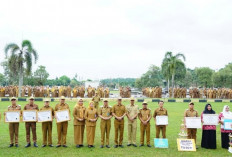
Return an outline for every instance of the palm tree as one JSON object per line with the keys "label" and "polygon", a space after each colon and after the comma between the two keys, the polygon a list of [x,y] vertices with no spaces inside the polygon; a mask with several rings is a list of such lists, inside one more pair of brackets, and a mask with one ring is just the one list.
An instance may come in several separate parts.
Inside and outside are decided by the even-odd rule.
{"label": "palm tree", "polygon": [[[38,55],[37,53],[32,46],[31,42],[28,40],[23,40],[21,46],[18,45],[14,43],[7,44],[5,47],[5,54],[8,61],[9,70],[14,74],[17,76],[19,76],[19,97],[21,97],[21,88],[23,84],[23,78],[24,70],[26,75],[30,75],[32,67],[32,57],[34,57],[35,62],[35,64],[38,59]],[[8,53],[10,53],[9,59],[8,57]]]}
{"label": "palm tree", "polygon": [[168,79],[168,91],[169,89],[169,80],[171,77],[172,81],[172,97],[174,97],[174,80],[176,72],[177,66],[181,64],[185,64],[179,59],[182,58],[185,62],[185,56],[183,54],[179,53],[178,53],[175,55],[172,54],[172,52],[166,52],[165,56],[162,63],[162,71],[166,79]]}

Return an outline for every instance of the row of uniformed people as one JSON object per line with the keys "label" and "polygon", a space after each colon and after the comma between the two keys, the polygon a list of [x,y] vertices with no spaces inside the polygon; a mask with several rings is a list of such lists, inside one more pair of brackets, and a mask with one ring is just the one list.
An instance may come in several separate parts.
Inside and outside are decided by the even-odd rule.
{"label": "row of uniformed people", "polygon": [[[99,109],[95,108],[93,100],[90,102],[88,108],[85,108],[83,104],[83,100],[79,98],[78,104],[74,107],[73,112],[74,122],[73,120],[74,130],[74,140],[77,148],[83,147],[84,131],[86,125],[87,139],[88,147],[94,147],[94,141],[95,135],[96,123],[99,117],[101,120],[100,124],[101,132],[101,148],[103,148],[106,140],[106,147],[109,148],[109,140],[111,125],[111,118],[114,117],[115,138],[114,142],[115,142],[114,148],[123,147],[124,117],[127,116],[128,118],[128,146],[134,145],[133,146],[137,147],[136,142],[137,116],[141,122],[140,125],[141,138],[140,139],[140,146],[144,146],[144,136],[146,132],[146,142],[148,147],[151,147],[150,142],[150,120],[152,117],[151,110],[147,106],[147,102],[143,102],[143,107],[141,110],[135,103],[134,97],[130,99],[130,103],[127,107],[122,104],[122,99],[118,97],[117,104],[112,107],[108,106],[108,100],[104,99],[104,104]],[[56,147],[67,147],[66,142],[67,131],[68,125],[68,121],[65,122],[57,123],[57,127],[58,141]],[[42,122],[43,143],[42,148],[47,146],[53,147],[52,142],[52,122]],[[27,143],[26,148],[31,146],[30,131],[32,129],[33,143],[34,147],[38,147],[37,143],[36,128],[36,122],[25,122],[26,134],[26,139]],[[65,97],[60,97],[60,103],[57,104],[54,110],[49,104],[49,99],[44,99],[44,106],[40,110],[51,110],[54,119],[54,111],[68,109],[70,113],[69,105],[65,101]],[[9,123],[10,141],[9,147],[18,146],[18,141],[19,123]],[[159,102],[160,107],[155,110],[153,115],[154,119],[158,115],[167,115],[167,110],[163,106],[163,101]],[[38,105],[34,104],[34,97],[30,97],[29,103],[25,105],[24,110],[39,110]],[[17,99],[14,97],[10,99],[12,104],[8,107],[8,111],[21,110],[21,106],[17,104]],[[166,126],[156,126],[156,138],[159,138],[160,129],[162,131],[163,138],[166,138]]]}
{"label": "row of uniformed people", "polygon": [[[134,145],[133,146],[137,147],[136,142],[137,118],[141,121],[140,126],[140,146],[144,146],[144,135],[146,132],[146,143],[149,148],[150,146],[150,120],[152,117],[151,110],[147,107],[147,103],[143,101],[143,106],[141,110],[135,103],[134,97],[130,99],[130,104],[125,107],[122,103],[122,99],[118,98],[117,104],[112,107],[108,106],[108,100],[104,98],[104,102],[103,106],[97,109],[94,102],[90,101],[88,109],[84,107],[82,99],[79,99],[78,104],[74,107],[73,112],[74,122],[73,120],[74,130],[74,140],[77,148],[83,147],[84,131],[86,125],[87,139],[88,147],[93,147],[94,143],[96,123],[100,116],[101,122],[100,121],[101,136],[101,148],[103,148],[106,141],[106,147],[109,148],[109,138],[111,126],[111,118],[114,117],[115,139],[115,148],[122,147],[124,128],[124,116],[128,117],[128,146]],[[212,125],[203,125],[201,146],[204,148],[216,149],[216,126]],[[229,138],[228,136],[232,131],[223,129],[223,118],[231,118],[232,116],[228,105],[225,105],[223,111],[219,115],[219,122],[222,126],[221,131],[222,148],[228,148]],[[66,143],[66,139],[68,124],[68,122],[57,123],[58,142],[56,147],[67,147]],[[52,148],[52,122],[43,122],[42,125],[43,143],[42,147],[44,147],[48,144]],[[32,129],[34,147],[39,147],[36,143],[37,139],[36,134],[36,122],[25,122],[27,145],[24,147],[31,147],[30,136],[30,129]],[[15,146],[18,147],[18,133],[19,123],[9,123],[10,143],[9,147]],[[69,105],[65,103],[65,97],[60,97],[60,103],[55,106],[55,110],[49,105],[49,99],[45,99],[44,107],[40,109],[41,110],[51,110],[53,116],[55,111],[67,109],[69,110]],[[185,112],[184,117],[199,117],[198,112],[194,108],[194,103],[190,102],[188,108]],[[167,110],[163,106],[164,102],[160,100],[159,107],[154,112],[153,116],[154,120],[157,116],[164,115],[168,115]],[[34,104],[34,98],[31,97],[28,104],[24,106],[24,110],[40,110],[36,104]],[[21,110],[21,106],[16,104],[16,98],[12,97],[11,100],[12,105],[8,106],[8,111]],[[156,125],[156,138],[159,138],[160,130],[162,131],[162,137],[166,139],[166,126],[160,126]],[[188,139],[196,139],[197,129],[187,129]],[[212,108],[211,104],[206,104],[205,109],[201,115],[206,114],[215,114]]]}

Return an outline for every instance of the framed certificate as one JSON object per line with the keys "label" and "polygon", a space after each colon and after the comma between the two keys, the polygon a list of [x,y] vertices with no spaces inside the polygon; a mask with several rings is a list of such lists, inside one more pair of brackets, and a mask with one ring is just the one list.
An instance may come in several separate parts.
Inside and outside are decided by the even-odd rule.
{"label": "framed certificate", "polygon": [[61,111],[56,111],[55,114],[56,119],[57,123],[64,122],[65,121],[69,121],[70,119],[69,110],[59,110]]}
{"label": "framed certificate", "polygon": [[199,117],[185,117],[186,127],[189,128],[201,128],[201,118]]}
{"label": "framed certificate", "polygon": [[224,130],[232,130],[232,119],[224,119]]}
{"label": "framed certificate", "polygon": [[52,114],[51,110],[45,110],[43,111],[38,111],[37,114],[38,118],[38,122],[45,122],[52,121]]}
{"label": "framed certificate", "polygon": [[37,111],[35,110],[23,110],[23,114],[22,112],[23,116],[23,122],[36,122],[37,120]]}
{"label": "framed certificate", "polygon": [[5,122],[8,123],[20,122],[20,117],[21,111],[8,111],[6,112],[5,113]]}
{"label": "framed certificate", "polygon": [[156,125],[168,125],[168,116],[156,116]]}
{"label": "framed certificate", "polygon": [[219,119],[218,118],[218,114],[203,114],[203,125],[218,125]]}

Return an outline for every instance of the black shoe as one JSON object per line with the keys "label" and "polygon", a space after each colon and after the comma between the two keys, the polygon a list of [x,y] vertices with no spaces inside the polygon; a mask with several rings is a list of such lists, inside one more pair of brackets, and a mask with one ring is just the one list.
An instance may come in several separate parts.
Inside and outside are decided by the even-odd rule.
{"label": "black shoe", "polygon": [[127,146],[131,146],[131,144],[127,144]]}
{"label": "black shoe", "polygon": [[114,145],[114,148],[118,148],[118,145]]}
{"label": "black shoe", "polygon": [[88,148],[91,148],[91,145],[88,145]]}
{"label": "black shoe", "polygon": [[63,145],[63,147],[67,148],[67,145]]}
{"label": "black shoe", "polygon": [[95,146],[93,145],[90,146],[93,148],[95,148]]}
{"label": "black shoe", "polygon": [[100,148],[104,148],[103,144],[102,146],[101,144]]}
{"label": "black shoe", "polygon": [[144,145],[144,144],[140,144],[139,147],[145,146]]}
{"label": "black shoe", "polygon": [[106,148],[110,148],[110,146],[108,145],[106,145]]}
{"label": "black shoe", "polygon": [[46,147],[46,145],[42,145],[42,147]]}
{"label": "black shoe", "polygon": [[38,147],[38,146],[35,141],[34,146],[34,147]]}
{"label": "black shoe", "polygon": [[119,145],[119,147],[124,148],[124,146],[123,145]]}
{"label": "black shoe", "polygon": [[76,148],[80,148],[80,145],[76,145]]}
{"label": "black shoe", "polygon": [[196,145],[196,149],[199,149],[198,145],[197,147]]}
{"label": "black shoe", "polygon": [[149,145],[148,143],[147,147],[151,147],[150,143]]}
{"label": "black shoe", "polygon": [[10,144],[8,147],[10,148],[14,146],[14,144]]}
{"label": "black shoe", "polygon": [[27,148],[31,146],[31,144],[29,143],[24,147]]}
{"label": "black shoe", "polygon": [[51,145],[50,143],[49,147],[53,147],[52,143]]}
{"label": "black shoe", "polygon": [[84,145],[79,145],[80,147],[84,147]]}
{"label": "black shoe", "polygon": [[135,144],[131,144],[135,147],[137,147],[137,145]]}
{"label": "black shoe", "polygon": [[19,147],[19,145],[17,144],[15,144],[15,147]]}
{"label": "black shoe", "polygon": [[56,145],[56,149],[57,148],[61,147],[61,145]]}

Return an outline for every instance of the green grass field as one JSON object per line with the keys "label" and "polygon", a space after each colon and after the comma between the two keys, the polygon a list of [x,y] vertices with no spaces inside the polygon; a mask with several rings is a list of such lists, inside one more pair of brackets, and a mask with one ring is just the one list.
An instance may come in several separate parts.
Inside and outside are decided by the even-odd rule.
{"label": "green grass field", "polygon": [[[37,136],[39,148],[23,148],[26,143],[25,130],[25,124],[20,122],[19,141],[19,148],[8,148],[9,142],[10,141],[9,137],[8,124],[3,122],[3,113],[7,108],[10,102],[0,102],[0,111],[2,115],[2,119],[0,125],[0,156],[70,156],[110,156],[114,157],[115,156],[232,156],[226,149],[221,149],[220,130],[219,125],[217,128],[217,150],[212,150],[204,149],[200,147],[202,133],[200,128],[197,133],[197,144],[199,147],[196,152],[178,152],[177,148],[176,139],[178,138],[178,134],[180,130],[180,125],[183,118],[184,111],[188,108],[188,103],[166,103],[164,104],[169,113],[169,124],[167,128],[167,137],[169,141],[169,149],[158,149],[154,148],[154,142],[151,142],[152,148],[145,147],[139,148],[141,147],[127,147],[127,117],[125,121],[124,138],[124,143],[125,148],[113,148],[114,142],[114,132],[113,119],[111,128],[110,141],[111,149],[103,148],[104,149],[99,148],[100,144],[100,129],[99,125],[100,121],[99,119],[96,130],[95,143],[95,148],[90,148],[92,149],[86,147],[77,149],[74,144],[73,133],[73,123],[72,119],[69,123],[67,141],[68,148],[48,148],[50,147],[43,148],[41,147],[42,143],[42,139],[41,124],[37,122]],[[224,105],[228,104],[230,103],[211,103],[214,110],[218,113],[222,111]],[[56,124],[54,120],[53,125],[53,145],[56,145],[57,141],[57,137]],[[195,103],[195,109],[200,113],[204,110],[205,103]],[[154,121],[152,118],[151,125],[151,141],[153,141],[155,134],[155,128]],[[154,112],[154,109],[158,107],[158,103],[149,103],[148,107]],[[138,124],[137,133],[137,143],[139,146],[140,138],[140,129]],[[76,102],[66,102],[70,105],[71,111]],[[43,107],[43,102],[35,102],[40,106],[38,107]],[[23,108],[26,102],[18,102]],[[51,102],[51,106],[54,107],[57,102]],[[86,146],[86,131],[85,133],[84,145]],[[122,103],[126,105],[130,102],[126,101]],[[112,107],[115,102],[110,102],[110,104]],[[136,103],[141,107],[142,107],[141,103]],[[85,106],[87,106],[87,102],[84,102]]]}

